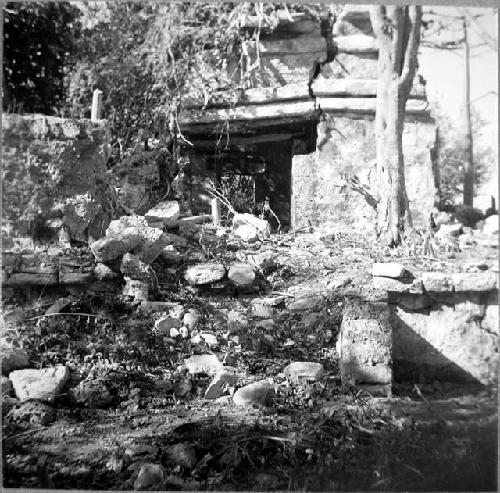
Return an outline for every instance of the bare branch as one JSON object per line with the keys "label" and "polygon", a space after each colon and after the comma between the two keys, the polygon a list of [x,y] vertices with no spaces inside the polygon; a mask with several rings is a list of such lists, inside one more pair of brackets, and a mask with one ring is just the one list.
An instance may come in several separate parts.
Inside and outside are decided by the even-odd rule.
{"label": "bare branch", "polygon": [[467,9],[463,8],[459,10],[464,14],[469,23],[474,30],[485,42],[492,49],[498,53],[498,40],[494,40],[496,39],[488,33],[468,11]]}
{"label": "bare branch", "polygon": [[404,55],[404,64],[399,83],[400,91],[402,90],[406,96],[409,94],[417,66],[418,62],[417,57],[418,48],[420,40],[420,29],[422,14],[422,10],[421,6],[415,5],[408,6],[408,19],[410,22],[410,32],[407,46]]}

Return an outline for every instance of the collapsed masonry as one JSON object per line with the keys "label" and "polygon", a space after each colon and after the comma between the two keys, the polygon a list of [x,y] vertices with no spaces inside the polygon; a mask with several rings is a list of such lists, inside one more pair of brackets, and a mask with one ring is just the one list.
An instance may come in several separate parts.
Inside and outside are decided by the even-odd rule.
{"label": "collapsed masonry", "polygon": [[[248,49],[250,61],[260,65],[258,75],[251,76],[252,87],[240,93],[236,102],[222,92],[216,95],[216,103],[204,107],[203,102],[192,98],[179,117],[181,131],[194,146],[187,148],[192,168],[191,207],[195,213],[209,212],[208,201],[198,200],[204,197],[204,183],[208,177],[219,183],[234,175],[251,183],[250,201],[261,203],[268,197],[270,205],[284,225],[297,229],[308,225],[331,224],[337,227],[372,227],[375,210],[375,175],[373,171],[376,157],[374,127],[377,78],[377,47],[367,7],[347,7],[334,25],[331,39],[326,38],[319,21],[314,21],[305,14],[281,14],[278,28],[269,33],[261,32],[258,45]],[[425,87],[416,80],[408,103],[403,141],[407,190],[411,209],[416,227],[426,227],[437,196],[435,157],[436,129],[429,112],[425,96]],[[339,49],[334,61],[328,62],[327,48],[333,41]],[[322,71],[312,80],[311,69],[320,66]],[[247,19],[248,28],[252,28],[252,19]]]}

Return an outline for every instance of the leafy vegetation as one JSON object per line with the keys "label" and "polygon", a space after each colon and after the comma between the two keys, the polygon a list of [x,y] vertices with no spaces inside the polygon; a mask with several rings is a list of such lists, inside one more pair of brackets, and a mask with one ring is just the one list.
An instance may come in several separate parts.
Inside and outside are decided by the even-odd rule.
{"label": "leafy vegetation", "polygon": [[[441,208],[446,208],[454,205],[460,200],[463,189],[463,164],[465,160],[465,150],[460,133],[457,129],[455,123],[443,112],[438,103],[434,102],[433,107],[439,130],[438,138],[438,168],[440,183]],[[476,143],[474,150],[474,175],[476,186],[482,183],[488,178],[488,174],[491,167],[491,162],[495,160],[494,152],[491,147],[481,146]],[[479,135],[484,125],[480,115],[473,110],[471,114],[473,135]]]}
{"label": "leafy vegetation", "polygon": [[64,78],[71,68],[73,57],[76,52],[80,30],[79,9],[67,2],[35,2],[27,3],[9,2],[3,5],[4,19],[3,77],[4,83],[3,106],[4,110],[15,112],[38,112],[51,115],[58,113],[64,103],[65,88]]}

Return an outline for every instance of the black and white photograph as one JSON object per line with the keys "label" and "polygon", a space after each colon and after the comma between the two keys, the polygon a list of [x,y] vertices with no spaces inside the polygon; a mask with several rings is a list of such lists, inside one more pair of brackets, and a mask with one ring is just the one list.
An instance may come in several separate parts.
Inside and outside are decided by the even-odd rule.
{"label": "black and white photograph", "polygon": [[139,0],[53,1],[8,1],[2,1],[1,244],[2,489],[6,491],[104,491],[475,492],[498,491],[499,201],[498,158],[498,0],[443,2],[255,2]]}

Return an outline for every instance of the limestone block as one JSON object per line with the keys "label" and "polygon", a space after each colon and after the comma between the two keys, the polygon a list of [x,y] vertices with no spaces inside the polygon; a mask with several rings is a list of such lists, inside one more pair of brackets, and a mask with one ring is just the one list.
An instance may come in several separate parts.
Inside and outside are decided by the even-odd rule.
{"label": "limestone block", "polygon": [[112,221],[106,231],[106,236],[116,236],[121,237],[124,231],[131,227],[135,228],[140,238],[139,243],[132,248],[132,253],[139,255],[142,261],[148,264],[152,263],[160,254],[170,241],[168,236],[160,229],[149,226],[148,221],[142,216],[133,215],[131,216],[122,216],[120,219]]}
{"label": "limestone block", "polygon": [[141,241],[141,236],[136,228],[124,228],[118,236],[107,236],[96,241],[90,244],[90,248],[96,258],[100,262],[106,262],[120,258],[126,253],[130,251],[138,245]]}
{"label": "limestone block", "polygon": [[383,290],[391,292],[404,293],[409,291],[412,285],[403,283],[397,279],[393,279],[389,277],[373,277],[372,284],[375,289]]}
{"label": "limestone block", "polygon": [[234,283],[238,286],[248,286],[252,284],[255,279],[255,273],[253,269],[250,265],[246,264],[234,264],[230,266],[228,273],[228,278]]}
{"label": "limestone block", "polygon": [[10,373],[9,377],[12,383],[17,398],[21,400],[28,399],[38,399],[53,402],[57,396],[61,391],[69,376],[69,369],[65,366],[59,365],[55,367],[40,369],[31,369],[17,370]]}
{"label": "limestone block", "polygon": [[[397,378],[405,380],[422,377],[430,380],[437,379],[447,381],[490,383],[496,381],[498,354],[496,350],[498,342],[497,335],[483,329],[481,320],[490,315],[488,306],[480,305],[481,299],[461,297],[459,303],[449,306],[444,304],[433,308],[428,313],[410,312],[396,307],[392,316],[393,334],[393,348],[394,370]],[[498,305],[492,305],[498,310]]]}
{"label": "limestone block", "polygon": [[21,369],[27,367],[29,364],[29,358],[27,352],[23,349],[11,347],[7,347],[2,344],[2,374],[7,375],[12,371]]}
{"label": "limestone block", "polygon": [[339,353],[339,363],[342,380],[356,383],[390,384],[392,380],[392,331],[390,323],[390,314],[387,305],[383,303],[363,303],[352,300],[346,306],[343,316],[338,343]]}
{"label": "limestone block", "polygon": [[495,289],[498,287],[498,275],[490,271],[489,272],[471,273],[455,273],[451,275],[451,279],[454,286],[455,291],[487,291]]}
{"label": "limestone block", "polygon": [[270,402],[274,397],[275,393],[273,385],[264,380],[252,383],[238,389],[233,396],[233,402],[239,406],[264,406]]}
{"label": "limestone block", "polygon": [[373,277],[378,276],[391,278],[395,278],[395,279],[403,277],[405,271],[405,267],[401,264],[389,262],[375,262],[372,267],[372,273]]}
{"label": "limestone block", "polygon": [[230,387],[235,387],[237,379],[236,370],[231,367],[223,367],[215,376],[211,383],[209,385],[204,395],[205,399],[215,399],[222,396]]}
{"label": "limestone block", "polygon": [[260,236],[264,237],[268,237],[271,231],[269,223],[265,220],[259,218],[251,214],[246,213],[242,214],[235,214],[233,218],[233,226],[236,227],[243,225],[249,225],[255,228]]}
{"label": "limestone block", "polygon": [[220,281],[225,277],[226,271],[225,267],[221,264],[215,263],[206,263],[202,264],[199,264],[189,267],[185,273],[184,278],[190,285],[199,286],[214,283]]}
{"label": "limestone block", "polygon": [[187,369],[190,374],[197,374],[204,373],[208,375],[215,375],[222,369],[223,365],[219,360],[216,355],[212,354],[206,354],[202,355],[194,355],[189,358],[185,360],[185,365]]}
{"label": "limestone block", "polygon": [[320,363],[310,362],[293,362],[284,369],[285,377],[289,379],[293,383],[314,382],[319,381],[322,379],[324,371],[323,367]]}
{"label": "limestone block", "polygon": [[178,201],[164,201],[166,202],[161,202],[156,205],[145,214],[145,219],[150,223],[161,223],[165,227],[174,226],[178,224],[178,219],[180,215],[180,207]]}
{"label": "limestone block", "polygon": [[427,272],[422,275],[422,280],[425,291],[430,292],[449,292],[453,291],[453,284],[451,280],[449,275],[445,273],[433,272]]}
{"label": "limestone block", "polygon": [[132,279],[128,277],[124,277],[126,283],[121,293],[125,296],[129,296],[133,297],[136,301],[147,301],[149,296],[149,282],[140,280]]}
{"label": "limestone block", "polygon": [[130,253],[126,253],[123,257],[120,266],[120,270],[123,275],[132,279],[144,281],[148,281],[151,277],[150,267],[145,263],[141,260],[139,256]]}

